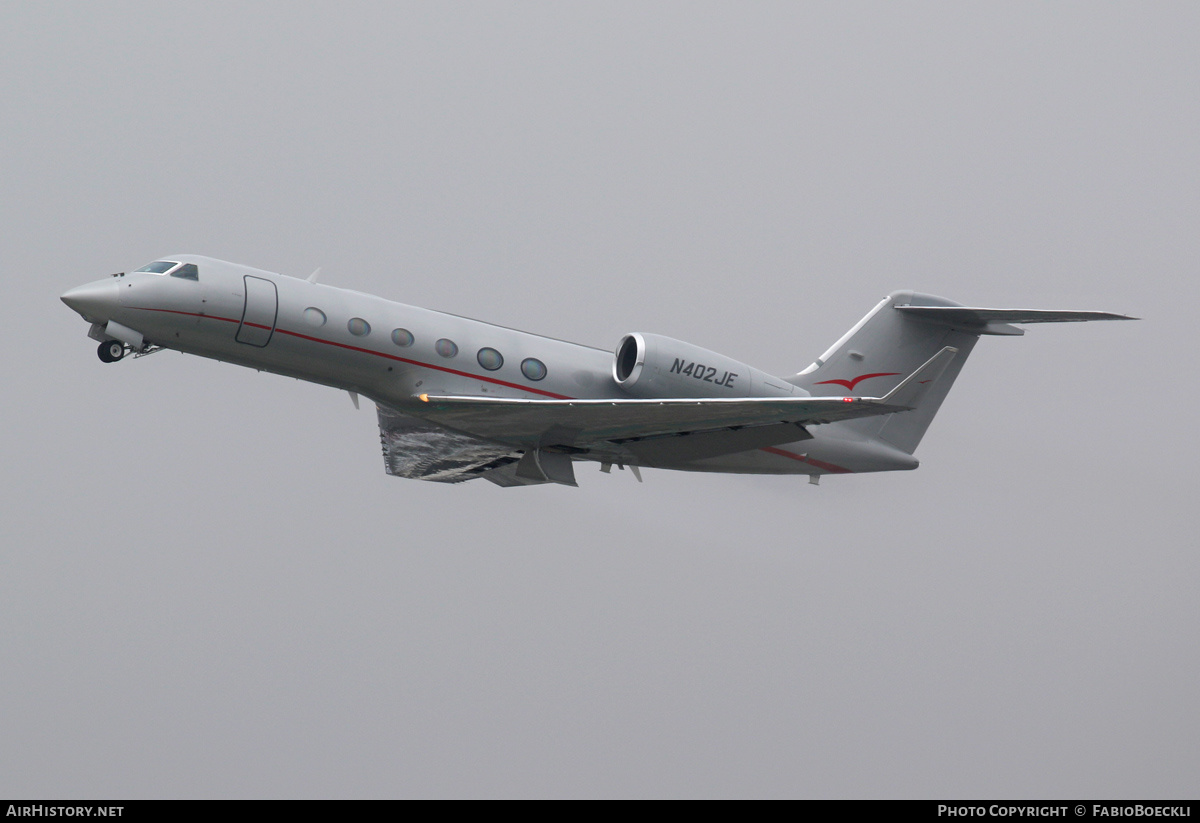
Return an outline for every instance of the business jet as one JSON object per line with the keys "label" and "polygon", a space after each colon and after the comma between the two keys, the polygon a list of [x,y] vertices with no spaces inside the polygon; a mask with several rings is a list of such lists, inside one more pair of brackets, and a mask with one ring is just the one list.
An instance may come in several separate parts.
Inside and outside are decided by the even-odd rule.
{"label": "business jet", "polygon": [[60,299],[87,321],[101,360],[109,363],[171,349],[347,390],[357,407],[360,394],[376,403],[386,472],[400,477],[450,483],[482,478],[504,487],[554,483],[576,486],[575,463],[593,461],[605,472],[628,467],[640,482],[642,467],[691,471],[803,475],[816,484],[822,475],[916,469],[915,451],[980,335],[1023,335],[1014,324],[1137,319],[1107,312],[973,308],[912,290],[892,292],[805,370],[783,378],[694,345],[652,333],[626,333],[612,352],[404,304],[317,282],[317,274],[301,279],[200,256],[180,254],[69,290]]}

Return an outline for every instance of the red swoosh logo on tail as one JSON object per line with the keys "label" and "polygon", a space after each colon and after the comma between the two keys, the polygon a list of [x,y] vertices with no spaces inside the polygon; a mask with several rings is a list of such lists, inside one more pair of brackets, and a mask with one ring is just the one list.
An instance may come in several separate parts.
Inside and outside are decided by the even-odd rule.
{"label": "red swoosh logo on tail", "polygon": [[849,391],[854,391],[857,384],[864,380],[876,377],[887,376],[895,376],[900,373],[872,373],[859,376],[850,380],[837,379],[817,382],[813,385],[832,384],[840,385],[844,387]]}

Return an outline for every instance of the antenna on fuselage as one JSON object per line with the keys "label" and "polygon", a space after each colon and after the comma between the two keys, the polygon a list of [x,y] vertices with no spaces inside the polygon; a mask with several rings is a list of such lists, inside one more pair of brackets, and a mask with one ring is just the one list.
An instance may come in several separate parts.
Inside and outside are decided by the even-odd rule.
{"label": "antenna on fuselage", "polygon": [[318,267],[306,278],[308,282],[312,283],[316,283],[321,272],[321,267]]}

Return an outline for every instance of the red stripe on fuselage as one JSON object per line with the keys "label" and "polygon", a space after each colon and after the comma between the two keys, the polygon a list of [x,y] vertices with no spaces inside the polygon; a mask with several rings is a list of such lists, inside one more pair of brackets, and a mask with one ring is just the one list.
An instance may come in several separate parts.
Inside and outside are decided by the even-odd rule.
{"label": "red stripe on fuselage", "polygon": [[806,463],[822,469],[831,473],[853,473],[852,470],[829,463],[811,458],[774,447],[762,447],[761,450],[768,453]]}
{"label": "red stripe on fuselage", "polygon": [[[398,362],[478,380],[556,399],[573,399],[572,397],[498,379],[410,359],[386,353],[315,337],[305,334],[276,327],[275,332],[309,341],[375,356]],[[143,310],[218,320],[239,324],[239,320],[214,315],[155,308],[135,307]],[[271,328],[260,324],[246,323],[256,327],[266,329]]]}
{"label": "red stripe on fuselage", "polygon": [[[315,337],[297,332],[276,328],[277,332],[309,341],[372,355],[399,362],[479,380],[557,399],[568,400],[575,398],[497,379],[413,360],[385,353]],[[773,447],[762,447],[761,451],[805,463],[832,473],[853,473],[849,469]],[[141,310],[212,319],[239,324],[239,320],[214,315],[155,308],[135,307]]]}

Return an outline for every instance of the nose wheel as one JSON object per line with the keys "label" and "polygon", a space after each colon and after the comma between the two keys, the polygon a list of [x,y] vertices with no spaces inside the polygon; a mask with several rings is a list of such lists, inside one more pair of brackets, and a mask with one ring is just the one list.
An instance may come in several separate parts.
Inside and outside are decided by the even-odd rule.
{"label": "nose wheel", "polygon": [[125,354],[125,348],[124,344],[118,341],[103,341],[98,348],[98,354],[99,358],[102,362],[109,363],[115,362],[123,358]]}

